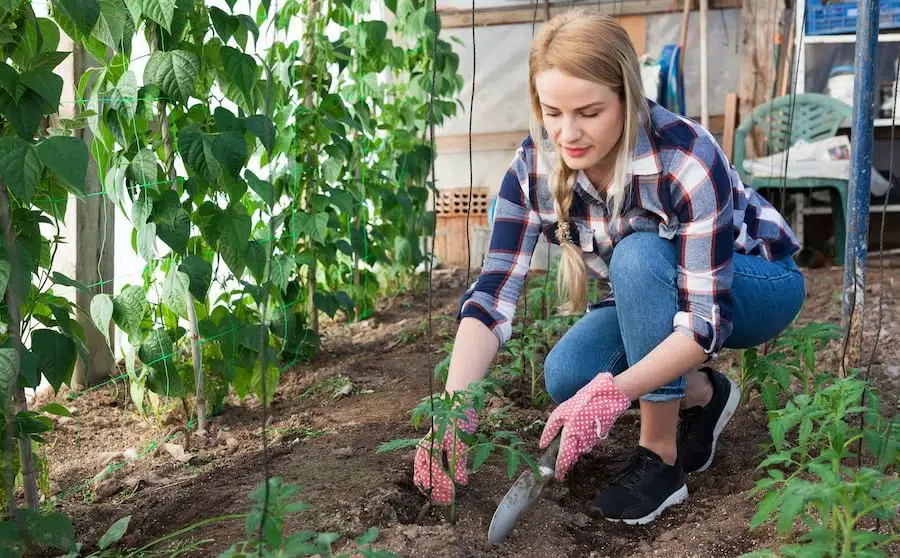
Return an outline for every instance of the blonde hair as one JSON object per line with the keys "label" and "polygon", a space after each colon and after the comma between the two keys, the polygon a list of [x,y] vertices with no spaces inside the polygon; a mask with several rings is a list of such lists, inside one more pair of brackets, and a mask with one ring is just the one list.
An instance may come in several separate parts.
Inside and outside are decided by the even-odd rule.
{"label": "blonde hair", "polygon": [[533,41],[529,57],[529,90],[532,107],[531,137],[550,167],[549,184],[559,225],[557,235],[562,250],[557,285],[564,303],[561,310],[566,313],[582,312],[587,304],[587,277],[581,249],[569,240],[569,216],[577,172],[566,165],[544,140],[544,128],[540,101],[536,88],[536,76],[543,71],[555,69],[574,77],[606,85],[624,102],[624,126],[618,144],[612,181],[606,190],[607,203],[612,220],[619,216],[629,192],[632,155],[637,142],[639,126],[649,121],[649,109],[643,91],[638,55],[626,31],[614,18],[581,9],[573,9],[553,18],[543,25]]}

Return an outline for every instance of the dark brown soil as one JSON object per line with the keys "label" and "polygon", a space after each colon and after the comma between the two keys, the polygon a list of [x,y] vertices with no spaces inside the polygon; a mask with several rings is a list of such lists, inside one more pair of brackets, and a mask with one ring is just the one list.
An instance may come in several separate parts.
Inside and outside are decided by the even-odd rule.
{"label": "dark brown soil", "polygon": [[[590,517],[587,510],[594,495],[614,473],[638,439],[639,416],[626,414],[617,424],[610,438],[579,463],[565,486],[556,488],[523,518],[502,548],[494,548],[486,541],[489,522],[500,499],[512,484],[497,453],[460,493],[456,525],[449,523],[445,509],[431,510],[419,521],[425,499],[412,484],[412,451],[376,454],[378,444],[392,439],[420,437],[424,432],[410,426],[410,410],[429,393],[429,376],[456,328],[452,319],[465,279],[465,270],[436,276],[432,305],[434,336],[430,346],[424,334],[428,313],[428,295],[404,296],[384,302],[373,317],[356,325],[328,324],[322,353],[312,361],[285,372],[269,414],[268,474],[302,486],[300,497],[313,508],[289,519],[288,530],[336,531],[347,541],[375,525],[380,531],[376,546],[404,556],[593,556],[598,557],[689,556],[732,557],[773,543],[772,529],[747,530],[756,505],[749,494],[759,473],[760,447],[769,438],[760,402],[753,399],[743,405],[720,439],[716,461],[709,471],[689,476],[690,499],[647,527],[629,527]],[[77,419],[60,423],[45,448],[59,507],[74,519],[79,540],[92,549],[108,526],[126,514],[133,518],[122,545],[133,549],[205,518],[246,512],[251,504],[249,494],[264,479],[265,466],[261,445],[262,409],[255,400],[231,403],[220,416],[211,418],[208,437],[184,439],[184,414],[176,404],[157,418],[140,418],[130,404],[127,386],[120,383],[70,399],[55,398],[78,411]],[[900,272],[889,268],[885,279],[884,318],[873,375],[879,386],[895,393],[900,387],[897,344],[900,334],[894,302]],[[809,297],[800,319],[840,321],[841,270],[820,269],[807,271]],[[178,537],[176,541],[207,541],[192,556],[214,556],[245,536],[244,521],[221,521]],[[535,452],[539,429],[525,429],[548,412],[517,407],[505,428],[516,428]],[[867,337],[874,337],[879,289],[877,273],[870,273],[866,326]],[[111,458],[117,464],[129,448],[140,457],[124,464],[100,483],[91,482]],[[183,464],[164,448],[152,450],[165,439],[195,455]],[[736,353],[726,353],[718,364],[735,378]],[[351,392],[334,397],[333,392],[349,379]],[[831,364],[840,346],[829,347]]]}

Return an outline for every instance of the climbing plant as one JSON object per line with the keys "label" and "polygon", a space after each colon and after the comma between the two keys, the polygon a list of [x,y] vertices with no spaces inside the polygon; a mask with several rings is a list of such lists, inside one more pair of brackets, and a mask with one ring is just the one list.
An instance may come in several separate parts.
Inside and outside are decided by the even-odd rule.
{"label": "climbing plant", "polygon": [[[88,148],[73,132],[84,120],[49,118],[59,112],[64,81],[55,71],[70,53],[59,51],[60,32],[53,20],[37,17],[29,1],[17,0],[0,1],[0,294],[0,429],[4,437],[0,450],[0,498],[0,517],[11,517],[0,525],[0,538],[17,550],[32,541],[67,550],[74,540],[71,525],[62,513],[39,514],[39,490],[49,491],[47,464],[34,450],[53,425],[47,414],[69,414],[65,408],[55,403],[36,410],[26,408],[25,388],[37,388],[43,378],[56,390],[70,381],[78,353],[85,354],[85,333],[75,318],[75,306],[59,292],[62,285],[84,287],[52,269],[57,250],[64,241],[60,233],[69,195],[83,195],[88,163]],[[25,509],[19,509],[15,495],[20,486],[24,491]]]}
{"label": "climbing plant", "polygon": [[[433,229],[434,216],[428,209],[428,175],[433,156],[427,132],[431,121],[437,124],[457,110],[452,97],[463,87],[457,59],[448,42],[434,39],[434,14],[423,0],[387,2],[391,23],[366,16],[374,7],[367,1],[226,2],[226,9],[191,0],[53,0],[51,17],[98,62],[81,76],[76,93],[80,114],[94,135],[89,150],[96,161],[104,194],[132,223],[132,246],[145,262],[141,276],[117,277],[116,295],[96,294],[88,309],[101,332],[114,323],[128,341],[123,347],[132,398],[140,409],[161,395],[194,400],[201,430],[209,403],[214,413],[230,389],[242,397],[272,398],[281,370],[318,351],[318,316],[361,318],[370,312],[385,277],[408,276],[426,259],[421,239]],[[135,55],[138,38],[149,44],[149,54]]]}

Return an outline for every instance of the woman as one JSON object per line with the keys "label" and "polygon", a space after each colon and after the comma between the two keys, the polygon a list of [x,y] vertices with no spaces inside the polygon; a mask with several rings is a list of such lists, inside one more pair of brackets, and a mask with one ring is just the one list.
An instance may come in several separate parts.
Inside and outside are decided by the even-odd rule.
{"label": "woman", "polygon": [[[535,37],[529,58],[530,92],[534,125],[518,151],[500,187],[490,247],[478,279],[463,297],[446,389],[449,394],[483,378],[500,345],[509,340],[514,312],[539,234],[562,247],[558,281],[567,312],[588,311],[557,343],[545,360],[545,380],[548,393],[559,406],[552,412],[539,443],[542,449],[561,433],[561,446],[554,474],[562,480],[578,458],[591,450],[635,400],[640,400],[640,440],[626,468],[598,495],[591,507],[607,519],[644,524],[687,497],[685,474],[704,470],[712,464],[717,439],[741,399],[736,383],[706,365],[723,348],[750,348],[772,339],[797,316],[805,296],[804,278],[791,257],[800,246],[783,218],[761,195],[745,187],[712,136],[697,124],[644,99],[637,54],[626,32],[614,19],[575,10],[551,19]],[[454,486],[442,468],[439,452],[429,460],[427,437],[417,452],[414,482],[436,502],[447,503],[453,496]],[[612,292],[604,301],[587,305],[587,274],[610,279]],[[473,432],[478,422],[471,408],[461,429]],[[456,484],[467,484],[464,459],[455,476]],[[446,438],[440,445],[445,453],[452,449]]]}

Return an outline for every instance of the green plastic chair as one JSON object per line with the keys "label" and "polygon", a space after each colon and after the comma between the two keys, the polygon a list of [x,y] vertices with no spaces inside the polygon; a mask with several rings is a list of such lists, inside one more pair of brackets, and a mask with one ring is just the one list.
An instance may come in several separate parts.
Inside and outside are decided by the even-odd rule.
{"label": "green plastic chair", "polygon": [[847,203],[849,180],[813,177],[786,179],[779,177],[754,177],[743,169],[747,137],[754,128],[758,129],[764,154],[775,154],[783,151],[801,139],[811,142],[833,137],[842,126],[848,125],[852,112],[852,107],[827,95],[816,93],[804,93],[779,97],[756,107],[735,131],[733,163],[745,184],[754,189],[768,188],[775,189],[806,189],[830,188],[832,213],[835,225],[835,260],[840,263],[844,261]]}

